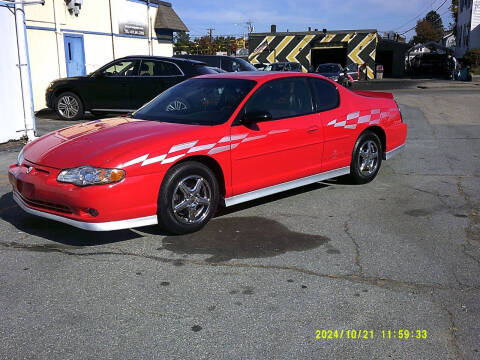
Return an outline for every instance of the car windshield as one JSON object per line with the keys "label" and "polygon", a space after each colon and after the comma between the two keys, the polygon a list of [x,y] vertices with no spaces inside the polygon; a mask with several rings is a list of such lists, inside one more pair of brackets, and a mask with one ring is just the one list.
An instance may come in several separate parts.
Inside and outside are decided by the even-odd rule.
{"label": "car windshield", "polygon": [[324,73],[330,73],[339,72],[340,68],[338,65],[330,64],[326,65],[319,65],[317,69],[317,72]]}
{"label": "car windshield", "polygon": [[226,122],[236,108],[251,89],[255,86],[256,82],[251,80],[218,78],[212,78],[208,79],[190,79],[172,87],[159,95],[154,99],[132,114],[133,118],[174,123],[179,123],[197,125],[216,125]]}

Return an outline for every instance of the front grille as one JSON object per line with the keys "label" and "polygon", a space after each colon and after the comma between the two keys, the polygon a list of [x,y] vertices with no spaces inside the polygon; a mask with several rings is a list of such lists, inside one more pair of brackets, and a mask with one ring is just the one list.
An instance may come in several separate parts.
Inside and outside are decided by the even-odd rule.
{"label": "front grille", "polygon": [[18,193],[17,193],[21,198],[24,203],[30,206],[38,208],[42,208],[48,210],[52,210],[58,212],[70,214],[72,213],[71,209],[66,206],[59,204],[48,202],[28,199],[22,195]]}

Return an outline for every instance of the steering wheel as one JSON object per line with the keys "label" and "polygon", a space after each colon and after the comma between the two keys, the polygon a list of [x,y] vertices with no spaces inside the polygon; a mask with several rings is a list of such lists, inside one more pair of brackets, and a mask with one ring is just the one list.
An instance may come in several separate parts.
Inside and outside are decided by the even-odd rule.
{"label": "steering wheel", "polygon": [[190,106],[189,105],[186,100],[179,98],[176,99],[172,101],[166,106],[165,111],[171,112],[176,111],[184,111],[188,110]]}

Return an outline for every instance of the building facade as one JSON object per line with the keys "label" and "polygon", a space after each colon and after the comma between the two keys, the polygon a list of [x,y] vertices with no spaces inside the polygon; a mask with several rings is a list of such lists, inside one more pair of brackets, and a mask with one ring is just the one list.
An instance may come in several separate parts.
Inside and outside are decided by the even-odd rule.
{"label": "building facade", "polygon": [[[45,107],[45,90],[50,82],[54,79],[88,74],[110,61],[128,55],[146,55],[173,56],[173,31],[189,31],[173,9],[170,3],[156,0],[85,0],[76,2],[72,0],[46,0],[44,6],[26,8],[27,35],[31,66],[33,94],[35,112]],[[82,4],[78,14],[69,7],[72,1]]]}
{"label": "building facade", "polygon": [[262,63],[267,64],[278,62],[299,62],[302,66],[303,71],[306,72],[317,67],[321,63],[339,63],[344,66],[354,63],[360,66],[366,64],[368,78],[373,79],[374,75],[376,52],[379,37],[376,30],[346,30],[344,31],[327,31],[289,32],[251,33],[249,37],[250,62],[254,64]]}
{"label": "building facade", "polygon": [[455,54],[457,58],[462,58],[468,49],[475,49],[480,48],[480,0],[460,0],[458,7],[457,32],[456,41],[456,52]]}

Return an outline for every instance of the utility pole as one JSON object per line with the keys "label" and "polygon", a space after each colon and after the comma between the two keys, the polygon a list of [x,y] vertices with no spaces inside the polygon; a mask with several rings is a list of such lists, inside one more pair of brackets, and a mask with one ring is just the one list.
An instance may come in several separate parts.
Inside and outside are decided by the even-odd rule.
{"label": "utility pole", "polygon": [[212,43],[212,34],[215,29],[213,28],[207,28],[209,29],[205,29],[209,32],[210,43]]}
{"label": "utility pole", "polygon": [[248,32],[249,34],[253,32],[254,31],[254,27],[253,22],[249,20],[249,21],[246,22],[246,24],[248,28]]}

